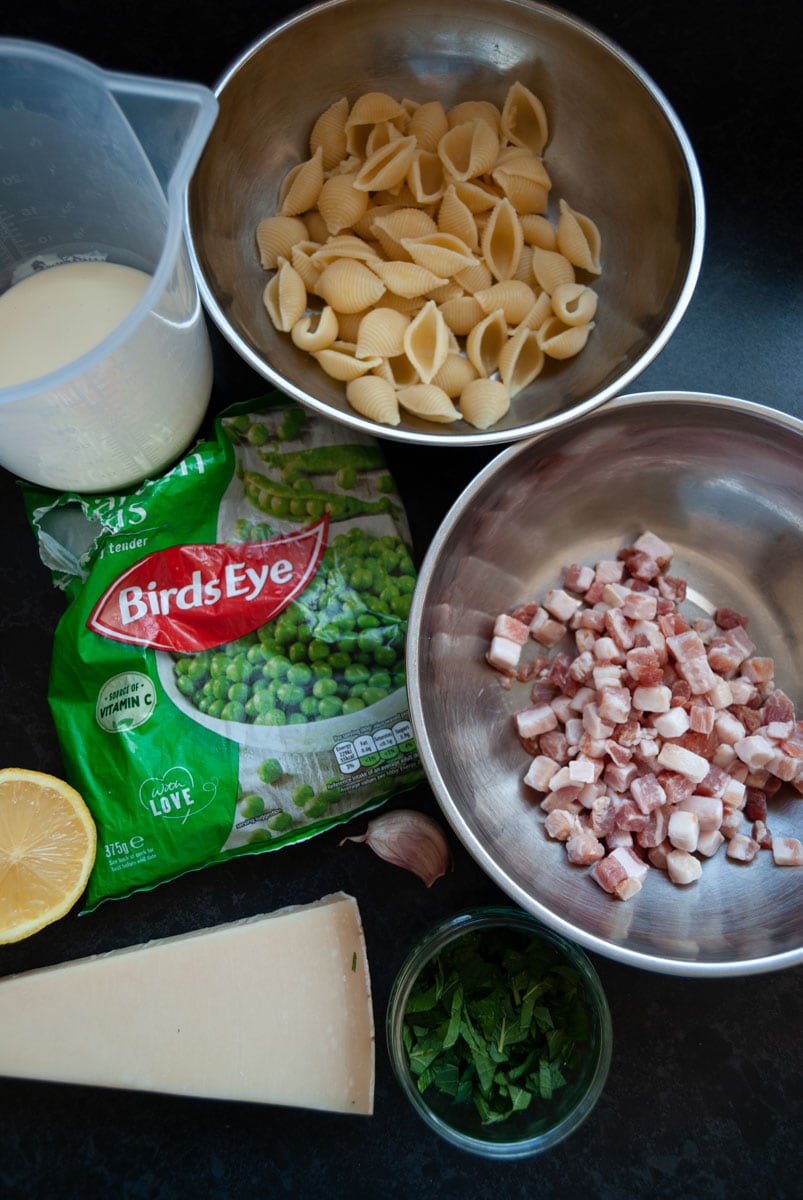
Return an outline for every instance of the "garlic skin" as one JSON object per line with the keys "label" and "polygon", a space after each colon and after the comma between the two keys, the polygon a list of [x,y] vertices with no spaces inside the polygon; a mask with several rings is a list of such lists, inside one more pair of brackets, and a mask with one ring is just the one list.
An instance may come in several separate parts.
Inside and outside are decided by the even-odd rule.
{"label": "garlic skin", "polygon": [[377,855],[385,861],[415,873],[428,888],[447,871],[450,865],[450,854],[445,836],[440,826],[433,819],[418,811],[401,809],[385,813],[369,821],[364,835],[343,838],[340,846],[348,842],[366,842]]}

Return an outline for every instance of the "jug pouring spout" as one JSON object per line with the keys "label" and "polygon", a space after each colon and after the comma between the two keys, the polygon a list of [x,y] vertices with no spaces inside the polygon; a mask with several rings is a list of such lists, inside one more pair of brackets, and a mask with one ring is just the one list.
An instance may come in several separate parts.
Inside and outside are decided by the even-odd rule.
{"label": "jug pouring spout", "polygon": [[212,91],[200,84],[110,73],[107,77],[107,86],[129,124],[165,193],[179,202],[217,117],[218,103]]}

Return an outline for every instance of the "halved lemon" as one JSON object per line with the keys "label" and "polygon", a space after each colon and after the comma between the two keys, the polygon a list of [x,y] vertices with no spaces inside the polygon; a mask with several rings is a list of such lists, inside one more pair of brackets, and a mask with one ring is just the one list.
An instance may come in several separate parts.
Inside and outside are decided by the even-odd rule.
{"label": "halved lemon", "polygon": [[15,942],[29,936],[66,914],[82,894],[94,863],[96,850],[96,828],[90,812],[80,794],[65,782],[53,776],[31,770],[9,768],[0,770],[0,943]]}

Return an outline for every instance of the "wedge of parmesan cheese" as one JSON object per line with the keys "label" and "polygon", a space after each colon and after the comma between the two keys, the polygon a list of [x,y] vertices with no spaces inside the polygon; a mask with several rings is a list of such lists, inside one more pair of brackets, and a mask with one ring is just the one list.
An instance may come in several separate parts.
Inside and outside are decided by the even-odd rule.
{"label": "wedge of parmesan cheese", "polygon": [[313,903],[0,979],[0,1075],[365,1114],[373,1111],[374,1071],[374,1026],[368,963],[360,914],[355,899],[339,892]]}

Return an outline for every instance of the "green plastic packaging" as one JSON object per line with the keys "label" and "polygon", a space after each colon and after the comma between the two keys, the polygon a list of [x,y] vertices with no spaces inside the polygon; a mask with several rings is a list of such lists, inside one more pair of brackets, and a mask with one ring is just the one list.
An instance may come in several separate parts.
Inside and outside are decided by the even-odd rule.
{"label": "green plastic packaging", "polygon": [[379,805],[423,778],[410,723],[404,672],[406,620],[415,579],[407,518],[377,442],[313,416],[276,394],[226,410],[215,422],[214,438],[196,445],[171,471],[121,495],[56,494],[25,485],[25,503],[43,561],[69,602],[54,637],[49,699],[68,779],[83,795],[98,825],[98,851],[85,899],[85,910],[234,856],[269,851],[305,839]]}

